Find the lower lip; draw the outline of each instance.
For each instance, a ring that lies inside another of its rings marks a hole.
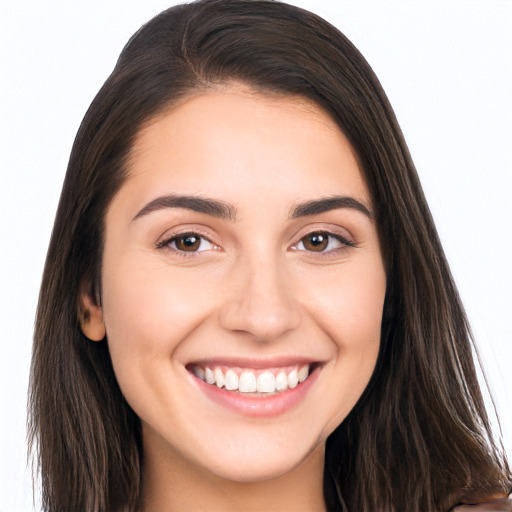
[[[212,401],[228,409],[243,415],[254,417],[274,417],[284,413],[292,408],[300,402],[305,396],[316,380],[321,367],[317,366],[308,377],[307,379],[294,388],[274,395],[264,396],[250,396],[235,392],[225,390],[214,385],[208,384],[191,373],[201,391]]]

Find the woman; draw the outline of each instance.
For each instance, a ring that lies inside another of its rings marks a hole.
[[[126,45],[115,69],[91,105],[75,142],[60,202],[42,284],[35,336],[31,396],[33,439],[38,439],[45,507],[49,510],[303,509],[308,510],[448,510],[464,503],[488,502],[481,506],[505,509],[512,476],[493,439],[473,366],[469,329],[414,168],[389,103],[367,63],[343,35],[318,17],[287,5],[264,1],[212,1],[175,7],[146,24]]]

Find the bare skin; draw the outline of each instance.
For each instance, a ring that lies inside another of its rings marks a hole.
[[[153,459],[150,453],[145,459],[145,475],[147,483],[143,500],[142,511],[147,512],[201,510],[208,511],[243,512],[253,512],[277,510],[291,510],[300,512],[315,511],[322,512],[325,508],[322,489],[323,479],[324,449],[322,444],[301,465],[291,472],[277,478],[261,482],[249,483],[223,480],[207,471],[193,471],[187,462],[174,459],[170,467],[161,467],[167,463],[159,458]],[[201,488],[200,495],[205,497],[204,501],[198,501],[198,481]],[[173,497],[171,507],[169,497]]]

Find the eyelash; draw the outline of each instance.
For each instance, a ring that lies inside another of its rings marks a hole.
[[[325,255],[334,254],[349,247],[356,247],[355,243],[341,235],[326,231],[319,230],[310,232],[301,238],[291,249],[295,251],[302,251],[314,254],[320,254]],[[191,231],[172,235],[174,236],[165,239],[156,245],[156,249],[168,249],[180,257],[197,257],[198,254],[207,250],[217,249],[220,248],[205,236],[195,231]],[[338,242],[341,246],[325,250],[323,249],[318,251],[305,249],[304,241],[310,239],[314,236],[318,238],[327,237],[327,248],[334,243]],[[194,238],[199,239],[199,249],[205,241],[212,246],[208,249],[187,251],[180,249],[176,246],[177,241],[186,239],[187,238]],[[301,243],[304,248],[302,249],[297,248]]]
[[[194,238],[199,239],[199,248],[206,242],[211,245],[211,248],[205,250],[209,250],[219,248],[205,236],[197,232],[193,231],[190,231],[172,235],[170,238],[167,238],[157,244],[156,247],[158,249],[169,249],[175,254],[181,257],[196,257],[199,253],[204,252],[204,250],[198,251],[200,250],[187,251],[179,249],[176,245],[176,242],[187,238]]]
[[[351,241],[339,234],[331,233],[333,232],[318,230],[320,231],[313,231],[302,237],[296,245],[292,246],[292,250],[300,250],[315,254],[329,255],[336,254],[341,250],[348,248],[357,246]],[[326,238],[328,248],[334,243],[338,242],[341,246],[327,250],[323,249],[318,251],[305,249],[305,240],[310,239],[310,242],[313,237],[320,239],[321,244]],[[301,243],[304,249],[297,249]]]

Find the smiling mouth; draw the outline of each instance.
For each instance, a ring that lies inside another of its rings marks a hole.
[[[248,396],[269,396],[278,394],[297,387],[308,378],[317,365],[311,363],[278,368],[260,369],[254,369],[213,365],[199,365],[193,364],[188,366],[189,371],[194,374],[197,378],[210,385],[226,391]]]

